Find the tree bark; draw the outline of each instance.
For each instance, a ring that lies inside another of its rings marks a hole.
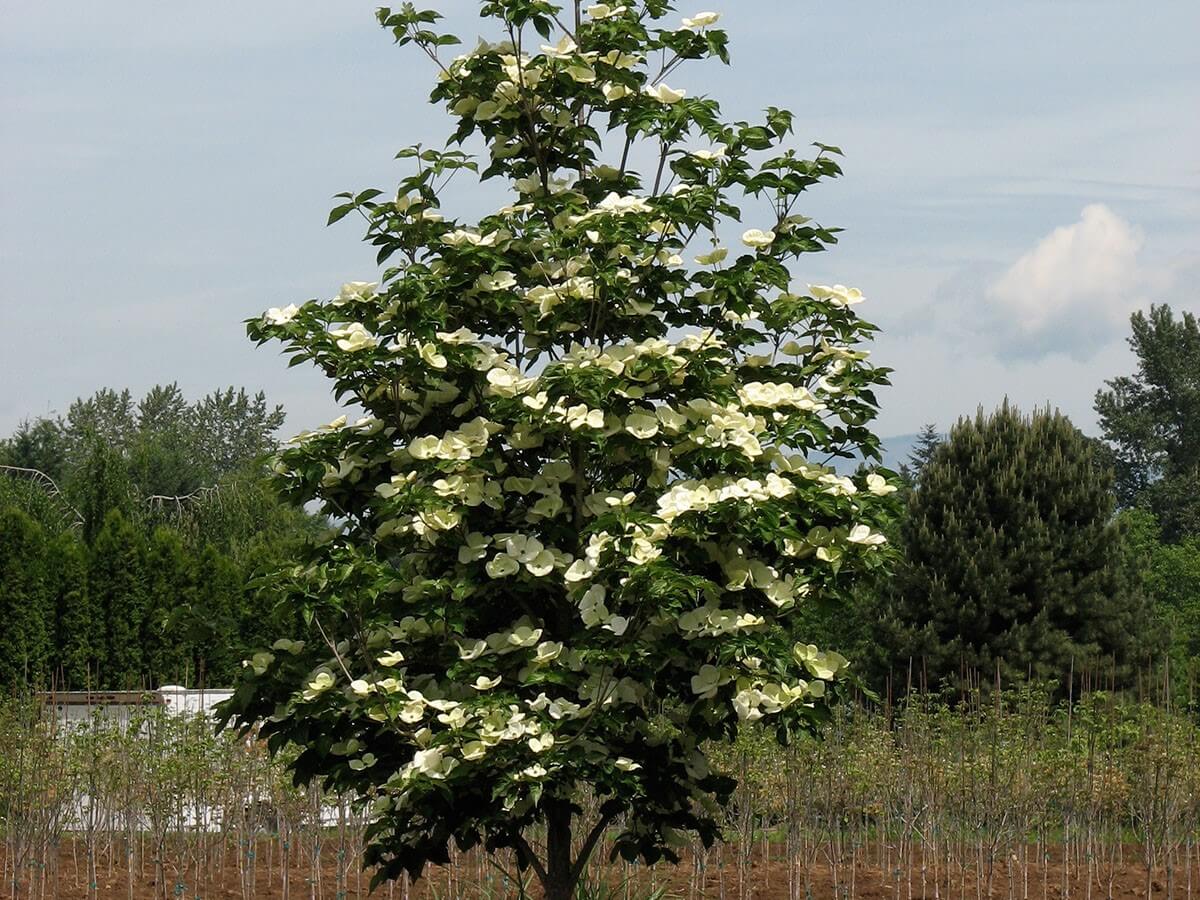
[[[545,900],[572,900],[578,876],[572,861],[571,832],[571,822],[572,814],[569,803],[563,800],[552,800],[547,805],[547,851],[544,882]]]

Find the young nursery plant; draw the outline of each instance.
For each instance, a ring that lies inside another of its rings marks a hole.
[[[772,106],[761,123],[723,121],[718,103],[679,84],[686,62],[729,58],[717,12],[677,19],[665,0],[561,6],[538,0],[481,2],[495,39],[453,59],[433,9],[379,9],[380,24],[430,58],[438,76],[431,99],[454,119],[447,150],[412,147],[398,154],[414,166],[393,200],[377,189],[342,196],[329,221],[360,213],[384,270],[378,282],[348,282],[334,299],[272,309],[247,325],[254,341],[280,340],[292,364],[316,364],[355,412],[296,438],[279,453],[275,469],[282,492],[331,516],[337,528],[269,582],[297,629],[251,659],[226,716],[243,728],[258,727],[274,751],[295,744],[295,777],[356,794],[372,805],[366,857],[381,882],[447,859],[450,846],[512,849],[552,900],[570,897],[602,835],[627,859],[675,859],[688,831],[711,844],[735,781],[709,767],[704,742],[734,737],[740,725],[766,719],[781,742],[820,723],[849,663],[797,634],[793,613],[802,604],[837,602],[863,573],[885,563],[880,531],[894,489],[878,471],[845,477],[825,465],[835,456],[880,458],[870,423],[888,370],[871,365],[862,346],[875,329],[857,316],[858,289],[796,283],[790,266],[837,239],[795,209],[804,190],[839,173],[837,148],[818,145],[808,159],[789,147],[793,115]],[[438,198],[447,179],[464,174],[509,185],[511,203],[473,223],[457,218]]]

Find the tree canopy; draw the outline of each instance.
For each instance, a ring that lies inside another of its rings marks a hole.
[[[1147,605],[1124,561],[1120,526],[1113,521],[1112,473],[1097,465],[1091,443],[1060,413],[1041,409],[1026,417],[1007,403],[992,414],[959,420],[925,465],[902,526],[904,560],[897,586],[893,664],[905,665],[908,659],[933,682],[958,679],[962,673],[992,678],[999,667],[1006,678],[1061,679],[1073,668],[1116,664],[1121,667],[1150,655]]]
[[[320,527],[319,522],[282,502],[266,480],[262,455],[275,446],[283,410],[268,405],[263,395],[229,387],[190,403],[174,384],[152,388],[139,402],[126,390],[102,389],[72,404],[65,416],[25,421],[0,447],[0,536],[6,541],[5,604],[12,603],[7,641],[0,640],[0,691],[53,685],[78,689],[141,687],[165,683],[228,684],[249,643],[269,627],[269,618],[249,583],[257,568],[287,553],[290,543]]]
[[[105,388],[72,403],[66,415],[25,421],[0,445],[0,504],[22,507],[50,532],[80,526],[86,542],[94,540],[110,510],[117,509],[148,536],[160,524],[183,530],[196,545],[211,543],[242,556],[250,545],[266,540],[282,540],[307,528],[306,516],[281,504],[273,491],[266,489],[261,459],[278,445],[276,433],[285,418],[281,407],[268,405],[265,395],[231,387],[214,391],[196,401],[187,401],[176,384],[155,386],[139,401],[128,391]]]
[[[724,122],[717,102],[669,83],[688,61],[729,57],[714,12],[669,22],[670,3],[571,5],[505,0],[480,4],[496,38],[448,60],[434,10],[378,11],[397,43],[423,50],[441,74],[431,97],[452,115],[454,142],[483,141],[484,156],[413,146],[398,155],[414,167],[393,199],[377,189],[344,194],[330,221],[358,212],[385,268],[380,282],[348,282],[333,299],[271,309],[248,324],[255,341],[279,340],[294,363],[312,362],[363,415],[316,428],[282,450],[276,469],[283,492],[336,518],[341,527],[274,579],[284,606],[308,623],[251,659],[229,712],[246,728],[258,722],[273,748],[295,743],[297,778],[319,778],[374,799],[369,859],[385,879],[447,857],[449,843],[514,848],[554,900],[570,896],[598,834],[620,822],[617,851],[632,859],[674,859],[680,829],[714,840],[733,781],[710,766],[704,744],[762,719],[783,741],[821,721],[848,662],[808,643],[796,624],[798,605],[845,596],[860,573],[882,564],[880,527],[895,487],[875,470],[846,478],[822,464],[834,456],[878,458],[874,388],[887,380],[861,346],[876,330],[855,314],[863,294],[849,287],[796,284],[790,266],[837,239],[795,209],[802,192],[839,173],[837,148],[819,145],[807,157],[790,148],[793,115],[771,107],[760,122]],[[506,181],[512,201],[474,223],[441,206],[440,186],[465,172]],[[599,799],[599,819],[581,821],[584,786]],[[545,824],[548,844],[540,853],[524,836],[533,823]]]
[[[1097,392],[1095,407],[1116,473],[1116,490],[1122,506],[1143,505],[1157,517],[1168,540],[1178,540],[1187,534],[1200,534],[1200,324],[1191,312],[1176,316],[1168,305],[1157,305],[1148,314],[1138,310],[1131,318],[1132,334],[1128,341],[1137,358],[1137,373],[1108,380],[1107,388]]]

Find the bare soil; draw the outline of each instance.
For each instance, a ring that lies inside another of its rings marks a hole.
[[[1006,859],[993,866],[989,885],[988,870],[953,865],[949,872],[929,861],[923,872],[918,861],[912,869],[881,870],[875,850],[860,855],[858,865],[833,867],[823,859],[790,867],[779,847],[771,848],[769,858],[758,848],[749,866],[739,869],[735,849],[715,850],[702,860],[687,857],[679,866],[635,867],[618,863],[596,871],[614,890],[605,900],[641,900],[656,888],[667,887],[666,897],[684,900],[939,900],[982,900],[989,897],[1046,900],[1158,897],[1186,899],[1200,894],[1200,860],[1192,859],[1192,872],[1157,870],[1148,876],[1137,846],[1123,849],[1123,860],[1107,865],[1081,860],[1067,864],[1053,847],[1047,864]],[[26,861],[18,889],[13,893],[11,864],[4,848],[0,845],[0,870],[5,875],[0,898],[18,897],[33,900],[129,900],[242,898],[246,900],[357,900],[368,896],[369,877],[332,842],[322,847],[319,866],[312,866],[309,851],[293,851],[286,878],[281,868],[279,843],[264,840],[252,853],[213,855],[202,868],[195,861],[181,867],[167,853],[161,871],[150,854],[130,868],[120,864],[128,856],[120,845],[98,852],[96,887],[90,888],[86,852],[78,841],[61,844],[57,860]],[[433,868],[415,885],[399,883],[381,888],[372,896],[392,900],[491,900],[521,897],[511,880],[473,856],[450,868]],[[541,893],[532,887],[525,896],[534,899]],[[1039,855],[1030,847],[1029,860]]]

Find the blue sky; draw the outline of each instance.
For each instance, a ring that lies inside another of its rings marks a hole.
[[[735,64],[684,68],[671,82],[719,99],[730,117],[747,118],[770,103],[795,110],[798,144],[818,140],[844,148],[846,177],[813,192],[806,214],[847,229],[841,246],[798,273],[803,280],[853,283],[868,294],[862,313],[883,327],[874,358],[897,369],[877,426],[883,435],[909,432],[1012,398],[1025,407],[1050,402],[1092,431],[1091,397],[1104,380],[1132,367],[1124,342],[1129,312],[1157,301],[1200,312],[1200,5],[1191,0],[1159,0],[1152,4],[1073,0],[972,4],[957,2],[819,4],[780,0],[745,0],[686,9],[723,9]],[[73,398],[103,385],[140,390],[175,379],[192,396],[229,383],[262,389],[289,409],[288,431],[329,419],[334,406],[321,379],[247,343],[241,321],[265,308],[335,293],[341,281],[372,279],[373,258],[351,221],[324,228],[332,193],[393,185],[404,172],[393,153],[412,142],[441,143],[448,121],[425,103],[434,73],[412,49],[397,49],[373,21],[373,4],[314,0],[166,4],[152,0],[67,5],[0,0],[0,435],[28,416],[64,410]],[[470,43],[481,31],[473,1],[434,3]],[[479,196],[458,195],[463,214],[484,212]]]

